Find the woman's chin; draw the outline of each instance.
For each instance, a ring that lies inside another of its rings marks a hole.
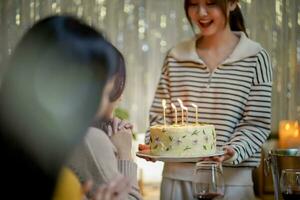
[[[213,36],[215,33],[215,31],[205,30],[206,31],[200,30],[201,37],[202,36],[206,37]]]

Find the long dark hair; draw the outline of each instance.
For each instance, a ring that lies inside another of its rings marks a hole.
[[[227,17],[227,7],[229,2],[239,2],[239,0],[215,0],[215,2],[221,9],[223,13],[226,18],[226,24],[229,20],[230,29],[233,31],[241,31],[245,33],[248,36],[245,25],[244,20],[240,7],[237,5],[235,9],[236,10],[231,11],[229,15],[229,17]],[[185,0],[184,3],[184,7],[186,16],[188,20],[192,27],[193,27],[193,25],[190,18],[188,14],[188,10],[190,5],[190,0]]]
[[[0,169],[4,172],[5,192],[4,196],[9,196],[13,199],[25,198],[36,199],[52,199],[52,195],[58,173],[65,160],[72,149],[81,139],[93,119],[101,100],[102,91],[106,83],[118,70],[118,54],[115,48],[97,31],[80,20],[67,16],[52,16],[38,22],[29,30],[25,34],[14,51],[7,66],[1,87],[0,94],[0,151],[5,164],[1,165]],[[16,176],[21,187],[15,193]]]
[[[118,70],[116,71],[114,85],[112,90],[110,94],[110,102],[113,102],[119,99],[121,96],[125,88],[126,80],[126,67],[125,60],[121,52],[116,49],[118,58],[117,60]]]
[[[121,52],[117,50],[118,54],[117,52],[118,60],[117,58],[118,67],[118,71],[116,71],[115,76],[114,74],[115,79],[114,83],[113,88],[110,94],[110,102],[114,102],[119,99],[123,92],[125,88],[126,78],[126,67],[125,60]],[[112,119],[109,119],[105,117],[96,117],[92,123],[91,127],[92,126],[99,129],[103,130],[106,133],[108,133],[108,126],[111,126],[112,124]]]

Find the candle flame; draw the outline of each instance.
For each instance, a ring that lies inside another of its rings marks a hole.
[[[188,108],[184,106],[182,106],[183,110],[188,111]]]
[[[176,106],[172,103],[171,102],[171,107],[175,110],[176,110]]]
[[[298,137],[299,135],[299,130],[295,130],[294,137]]]
[[[177,100],[179,103],[181,108],[183,109],[184,105],[183,107],[183,103],[181,99],[177,99]]]
[[[290,129],[290,124],[288,122],[285,126],[285,129],[288,130]]]
[[[181,99],[177,99],[177,100],[179,103],[181,108],[186,111],[188,110],[188,108],[184,106],[182,100]]]
[[[163,108],[166,108],[166,100],[164,99],[163,98],[162,103]]]
[[[177,110],[176,106],[172,103],[171,102],[171,106],[175,111],[175,123],[177,126]]]

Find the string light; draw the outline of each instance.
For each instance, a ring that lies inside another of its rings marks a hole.
[[[25,4],[23,1],[12,1],[3,13],[4,25],[0,40],[5,48],[0,56],[0,62],[4,61],[5,57],[11,53],[24,32],[36,21],[50,15],[61,13],[76,15],[103,32],[106,37],[120,49],[126,59],[128,76],[123,105],[128,111],[138,130],[146,129],[149,110],[152,100],[162,63],[167,51],[179,42],[193,36],[193,32],[185,15],[181,1],[167,0],[161,1],[137,0],[92,0],[88,1],[80,0],[27,0]],[[244,14],[250,38],[259,41],[270,52],[273,65],[275,70],[274,77],[274,91],[273,98],[276,99],[274,107],[281,107],[275,112],[272,124],[276,124],[281,117],[282,113],[287,113],[284,118],[300,118],[300,106],[295,100],[300,87],[294,75],[297,74],[297,61],[300,62],[300,42],[292,38],[286,38],[290,35],[285,33],[295,30],[300,24],[300,14],[294,13],[296,9],[291,8],[291,5],[300,6],[299,0],[291,0],[287,2],[280,0],[276,0],[262,4],[258,1],[248,0],[239,0]],[[251,15],[258,5],[264,11],[255,16]],[[145,94],[143,102],[146,107],[140,108],[141,98],[140,94]],[[268,35],[269,41],[265,41],[266,35],[258,33],[265,31]],[[291,51],[278,52],[277,49],[291,49]],[[283,101],[287,106],[280,106]],[[268,9],[274,7],[274,11]],[[281,63],[289,63],[282,66]]]

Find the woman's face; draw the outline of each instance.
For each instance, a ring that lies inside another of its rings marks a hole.
[[[235,9],[236,5],[236,2],[229,2],[227,13],[225,17],[221,9],[214,0],[190,0],[190,4],[188,10],[188,14],[192,22],[196,25],[197,25],[201,32],[202,37],[203,36],[210,36],[215,34],[223,30],[227,27],[229,28],[226,23],[226,17],[228,16],[230,11]]]
[[[99,117],[103,117],[105,115],[106,109],[109,105],[110,104],[109,101],[109,97],[114,85],[115,78],[112,78],[112,79],[108,81],[104,88],[101,101],[101,104],[100,104],[96,115]]]
[[[115,101],[111,102],[109,101],[107,105],[104,109],[103,113],[103,117],[107,119],[111,119],[113,117],[113,113],[115,109],[119,104],[121,100],[122,96],[120,98]]]

